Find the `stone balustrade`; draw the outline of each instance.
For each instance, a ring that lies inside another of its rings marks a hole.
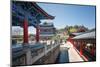
[[[34,64],[32,65],[37,64],[44,64],[51,63],[55,63],[57,56],[58,56],[60,47],[59,48],[60,44],[59,43],[51,44],[50,45],[42,44],[38,43],[40,44],[31,45],[25,46],[27,47],[23,46],[16,48],[15,48],[12,50],[13,54],[12,52],[13,57],[12,55],[13,59],[11,60],[13,60],[12,64],[15,65],[30,65]]]

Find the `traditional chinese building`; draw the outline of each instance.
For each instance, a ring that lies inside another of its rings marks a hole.
[[[23,37],[24,43],[28,43],[28,26],[34,26],[36,29],[36,42],[39,42],[39,23],[41,23],[41,21],[39,20],[46,19],[54,19],[54,17],[48,14],[42,9],[34,2],[25,2],[17,1],[13,1],[12,4],[12,25],[15,26],[21,26],[22,27],[24,31],[23,30],[24,34],[24,39]]]
[[[96,59],[96,37],[95,30],[87,32],[86,32],[82,34],[76,36],[70,39],[70,40],[73,44],[73,45],[79,52],[80,56],[84,57],[82,56],[86,57],[84,59],[87,61],[95,61]]]
[[[16,1],[12,1],[12,6],[11,4],[12,10],[11,9],[12,13],[12,26],[19,26],[23,28],[23,44],[19,45],[18,46],[15,41],[12,42],[12,44],[15,44],[17,45],[13,45],[15,46],[12,45],[12,61],[12,65],[16,66],[17,64],[17,66],[22,65],[31,65],[36,63],[37,64],[41,64],[41,63],[45,64],[46,63],[50,63],[54,62],[58,54],[59,50],[59,46],[58,44],[53,46],[52,45],[52,49],[50,48],[49,47],[49,52],[43,44],[38,43],[40,38],[39,29],[40,31],[39,24],[42,22],[39,20],[46,19],[54,19],[54,17],[50,15],[37,5],[37,3],[33,2],[28,2]],[[29,40],[28,36],[29,38],[28,31],[28,26],[34,26],[36,29],[36,37],[35,35],[36,40],[36,44],[35,45],[31,45],[29,44]],[[50,62],[50,59],[52,58],[48,58],[47,55],[51,57],[53,56],[54,59]],[[51,53],[52,52],[54,53]],[[49,59],[46,59],[47,58]]]
[[[43,40],[48,40],[52,39],[52,38],[56,33],[55,27],[54,27],[53,23],[48,23],[44,22],[46,23],[40,24],[40,39]]]

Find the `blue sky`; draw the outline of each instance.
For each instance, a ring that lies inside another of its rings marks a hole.
[[[79,25],[83,25],[89,28],[90,29],[95,27],[95,6],[85,6],[75,5],[71,5],[65,4],[67,5],[63,4],[52,4],[48,3],[50,4],[46,3],[48,4],[44,3],[38,3],[39,6],[43,9],[49,14],[55,16],[55,19],[51,21],[54,23],[54,24],[56,28],[63,28],[67,25],[77,25],[75,24]]]

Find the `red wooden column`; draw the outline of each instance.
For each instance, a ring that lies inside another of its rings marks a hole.
[[[75,48],[77,48],[78,43],[76,39],[75,44]]]
[[[92,56],[94,56],[94,45],[96,44],[93,44],[91,51]]]
[[[39,42],[39,24],[37,24],[36,31],[36,42]]]
[[[76,49],[76,40],[72,39],[73,48],[74,46]]]
[[[76,47],[77,49],[79,44],[77,40],[76,42]]]
[[[77,48],[78,42],[77,44],[77,40],[75,40],[74,43],[74,47]]]
[[[83,55],[83,42],[81,42],[80,47],[80,54]]]
[[[26,19],[25,18],[23,25],[23,26],[24,38],[23,36],[24,42],[23,40],[24,44],[28,43],[28,23]]]
[[[72,44],[73,44],[74,47],[74,39],[73,41],[72,37],[69,37],[67,41],[68,41]]]

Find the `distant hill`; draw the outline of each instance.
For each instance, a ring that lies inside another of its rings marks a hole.
[[[82,25],[78,25],[70,26],[66,25],[66,27],[61,29],[57,30],[58,33],[66,32],[67,35],[71,34],[70,33],[83,32],[89,31],[90,30],[86,27]]]

